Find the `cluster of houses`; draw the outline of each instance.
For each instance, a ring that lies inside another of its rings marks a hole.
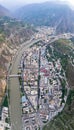
[[[31,49],[28,49],[27,52],[26,51],[23,55],[23,57],[25,57],[23,60],[22,65],[23,63],[23,75],[22,73],[23,77],[23,88],[27,96],[27,99],[25,101],[29,103],[27,104],[31,104],[35,110],[37,107],[37,103],[38,89],[38,53],[39,53],[38,49],[34,48]],[[32,113],[32,110],[31,111]]]
[[[62,67],[60,61],[60,59],[55,60],[54,58],[55,66],[54,63],[52,61],[48,62],[48,61],[45,54],[46,48],[46,46],[41,47],[41,46],[34,45],[34,46],[30,48],[26,51],[24,53],[22,56],[21,61],[21,63],[23,83],[21,87],[23,87],[23,90],[24,94],[21,98],[22,104],[22,118],[24,123],[25,121],[25,124],[23,123],[25,126],[26,122],[27,119],[29,123],[28,124],[30,124],[30,128],[31,126],[29,119],[29,116],[31,116],[31,122],[32,120],[33,119],[31,115],[34,114],[34,115],[38,114],[39,116],[40,117],[36,116],[38,117],[35,116],[35,121],[37,120],[41,120],[43,122],[47,122],[50,118],[50,116],[53,116],[57,110],[58,111],[61,107],[61,98],[62,94],[61,87],[62,89],[61,83],[59,79],[59,76],[62,77],[60,72],[61,72]],[[25,114],[27,118],[25,119],[24,120]],[[39,128],[39,126],[40,124],[37,123]]]
[[[2,113],[0,123],[0,130],[7,130],[5,129],[9,130],[11,129],[11,128],[9,124],[9,120],[8,107],[3,107],[2,109]]]
[[[39,108],[40,116],[42,120],[43,121],[47,121],[49,118],[49,113],[53,113],[59,109],[60,107],[61,102],[61,98],[60,98],[62,94],[61,89],[61,84],[58,77],[56,75],[56,67],[58,70],[58,74],[61,70],[61,68],[62,68],[59,60],[55,61],[55,67],[52,61],[50,62],[48,62],[47,58],[46,60],[45,52],[46,46],[45,46],[41,48],[41,54],[40,58],[41,56],[40,61],[41,61],[40,66],[40,78],[41,76],[40,81],[40,93],[39,104]]]

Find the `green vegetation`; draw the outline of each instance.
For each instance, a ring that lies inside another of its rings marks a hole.
[[[74,90],[74,68],[70,62],[69,62],[67,66],[67,69],[66,74],[70,88],[73,88]]]
[[[51,48],[49,44],[46,49],[45,55],[48,61],[48,62],[52,62],[54,57],[53,56],[52,48]]]
[[[16,40],[16,42],[13,44],[18,43],[19,37],[17,40],[16,39],[17,36],[21,37],[19,38],[24,38],[24,41],[30,38],[31,34],[34,34],[32,33],[36,30],[28,24],[27,24],[23,21],[15,20],[17,19],[13,18],[5,16],[6,17],[0,17],[0,34],[3,34],[3,37],[0,37],[0,41],[4,41],[6,36],[8,38],[12,33],[13,37],[15,34],[15,37],[16,38],[12,39],[13,38],[10,39],[12,43],[13,42],[14,42],[14,39]],[[21,44],[21,39],[20,42]]]
[[[56,54],[60,53],[58,54],[63,55],[61,54],[65,55],[63,54],[67,55],[71,52],[71,48],[70,41],[65,39],[61,39],[56,41],[53,43],[54,50],[58,53]]]
[[[51,86],[53,83],[52,79],[49,79]]]
[[[73,87],[74,81],[73,79],[74,75],[74,67],[71,66],[73,65],[69,62],[72,60],[72,62],[74,57],[72,45],[70,43],[72,42],[70,40],[62,39],[59,40],[52,43],[53,51],[52,53],[51,49],[49,44],[47,47],[46,52],[46,57],[48,61],[52,61],[52,59],[57,60],[59,58],[61,62],[62,67],[65,72],[69,82],[69,77],[73,83],[73,84],[70,82],[72,85]],[[48,56],[48,52],[49,54],[51,56]],[[55,64],[53,60],[54,66]]]
[[[46,51],[50,54],[52,54],[52,48],[49,46],[47,46]]]
[[[62,88],[62,94],[61,98],[62,98],[61,104],[64,103],[65,103],[65,102],[64,98],[67,93],[66,82],[64,79],[60,79]]]
[[[8,97],[10,103],[10,88],[8,86]]]
[[[32,48],[34,46],[40,46],[39,43],[43,41],[39,40],[32,45],[29,47]]]
[[[20,85],[22,85],[22,81],[23,83],[22,78],[20,75],[19,80]]]
[[[52,49],[49,44],[47,47],[46,52],[46,58],[47,56],[48,61],[52,61],[52,59],[58,60],[56,59],[59,58],[61,59],[61,63],[64,70],[66,69],[66,65],[68,64],[68,57],[71,52],[73,55],[72,50],[69,44],[71,42],[69,40],[61,39],[57,41],[56,40],[53,44],[52,42],[53,52]],[[50,54],[52,56],[48,56],[47,54]]]
[[[6,127],[5,130],[9,130],[10,129]]]
[[[6,95],[3,103],[4,108],[5,107],[8,107],[8,97]]]
[[[24,92],[21,90],[20,96],[22,96],[20,97],[24,96]]]
[[[41,77],[42,76],[38,75],[38,100],[40,97],[40,81]]]
[[[24,92],[22,87],[23,83],[23,80],[21,76],[19,76],[19,80],[20,88],[21,92],[20,90],[20,95],[21,97],[24,96]],[[22,74],[20,73],[18,72],[18,74]]]
[[[71,63],[70,60],[70,56],[72,56],[74,58],[72,46],[70,46],[71,41],[69,40],[61,39],[57,41],[56,40],[53,44],[52,42],[52,45],[54,49],[53,54],[50,52],[48,52],[52,55],[50,56],[54,56],[55,61],[58,58],[60,58],[61,63],[62,67],[61,73],[63,76],[63,71],[65,71],[66,75],[69,85],[70,89],[69,93],[65,107],[62,112],[58,113],[58,116],[57,116],[45,126],[44,126],[43,130],[74,130],[74,68]],[[66,85],[66,81],[64,79],[60,79],[62,88],[62,104],[64,101],[64,97],[67,93]]]
[[[8,117],[7,119],[6,117],[5,122],[8,123],[10,122]]]
[[[66,71],[68,63],[68,56],[66,55],[62,56],[61,57],[61,63],[62,67],[64,70],[65,71]]]
[[[71,111],[73,103],[74,95],[74,90],[70,90],[69,95],[67,100],[68,108],[70,111]]]
[[[5,41],[5,37],[4,34],[0,34],[0,43],[4,42]]]

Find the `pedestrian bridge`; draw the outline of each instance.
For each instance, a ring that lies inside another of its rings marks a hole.
[[[22,75],[11,74],[13,75],[8,75],[9,78],[13,78],[20,77]]]

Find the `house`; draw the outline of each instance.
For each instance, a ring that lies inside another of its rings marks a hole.
[[[22,107],[28,106],[28,101],[25,96],[22,96]]]

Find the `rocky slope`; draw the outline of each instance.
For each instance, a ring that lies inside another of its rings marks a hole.
[[[30,39],[30,38],[33,34],[34,33],[32,28],[28,26],[21,22],[17,21],[14,19],[12,19],[8,17],[1,17],[0,20],[0,101],[1,101],[3,96],[5,92],[6,84],[6,80],[7,68],[9,67],[9,63],[10,64],[13,57],[19,47],[19,45],[23,43],[25,41],[29,39]]]

